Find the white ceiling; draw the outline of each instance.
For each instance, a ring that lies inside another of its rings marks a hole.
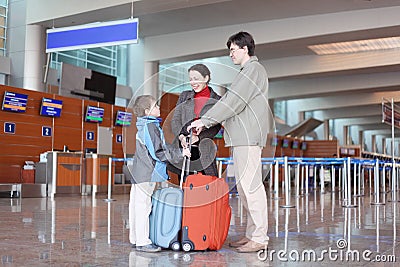
[[[335,68],[320,70],[314,63],[320,59],[306,46],[314,44],[395,36],[400,35],[400,15],[398,15],[398,24],[370,26],[362,30],[347,29],[333,34],[316,35],[270,43],[257,44],[256,53],[262,63],[273,67],[294,65],[298,60],[306,71],[271,76],[271,97],[279,100],[290,99],[301,99],[297,104],[305,111],[319,111],[320,119],[341,119],[339,126],[349,125],[356,131],[362,130],[367,134],[375,129],[382,129],[380,114],[381,97],[398,97],[395,101],[399,101],[400,75],[400,61],[397,55],[400,50],[388,51],[384,53],[369,53],[358,57],[359,63],[355,64],[350,55],[332,56],[330,62],[335,61]],[[273,20],[323,15],[340,12],[355,12],[388,7],[400,7],[400,1],[390,0],[230,0],[144,0],[133,2],[133,17],[139,17],[141,37],[148,37],[241,24]],[[62,18],[56,18],[57,27],[126,18],[131,15],[131,3]],[[209,51],[212,56],[226,56],[226,51]],[[388,131],[379,131],[379,135],[386,136],[390,131],[390,127],[382,127]],[[192,55],[187,59],[203,58],[204,54]],[[50,27],[54,21],[45,21],[40,24]],[[169,58],[168,62],[185,59]],[[394,59],[390,63],[387,57]],[[275,30],[280,31],[279,24]],[[329,56],[323,59],[329,61]],[[341,20],[333,22],[339,24]],[[361,24],[369,21],[360,21]]]

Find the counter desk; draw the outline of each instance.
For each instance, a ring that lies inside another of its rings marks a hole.
[[[51,151],[47,153],[47,161],[46,168],[48,191],[48,195],[52,197],[56,194],[79,194],[81,193],[83,169],[83,152],[65,152]]]
[[[84,178],[82,182],[83,186],[82,187],[82,193],[87,194],[106,193],[107,191],[109,170],[109,158],[113,156],[111,155],[100,154],[90,153],[85,154],[84,163],[85,170],[84,173]],[[112,172],[111,184],[114,184],[114,168],[113,164],[111,167],[112,169],[111,174]]]

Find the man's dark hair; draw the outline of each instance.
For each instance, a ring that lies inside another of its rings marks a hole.
[[[210,81],[211,77],[210,71],[206,65],[202,64],[199,63],[192,66],[188,69],[188,72],[192,71],[196,71],[200,73],[204,79],[208,74],[209,80],[208,78],[207,85]]]
[[[228,49],[230,49],[231,44],[235,44],[241,48],[242,48],[247,45],[249,57],[250,56],[254,56],[255,54],[255,43],[253,38],[252,35],[247,32],[245,32],[241,31],[233,35],[228,39],[227,44]]]

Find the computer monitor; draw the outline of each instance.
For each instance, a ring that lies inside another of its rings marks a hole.
[[[132,117],[132,113],[128,112],[126,112],[118,110],[116,116],[115,125],[118,126],[129,126],[131,125]]]
[[[290,140],[288,139],[283,139],[282,142],[282,148],[288,148],[289,146]]]
[[[217,139],[222,139],[224,134],[224,129],[225,128],[221,127],[217,134],[213,137]]]
[[[303,150],[303,151],[307,150],[307,143],[303,141],[301,144],[301,150]]]
[[[2,105],[2,110],[5,111],[17,112],[21,113],[25,112],[27,107],[28,95],[24,94],[17,93],[5,91],[4,94]]]
[[[43,97],[42,100],[40,110],[40,115],[45,116],[55,117],[59,117],[61,116],[62,106],[62,100],[59,100],[48,98]]]
[[[111,104],[115,104],[115,100],[117,83],[117,77],[91,70],[91,78],[86,78],[84,88],[90,91],[90,99],[97,101]]]
[[[299,144],[300,144],[299,140],[294,140],[293,139],[291,148],[294,149],[298,149],[299,148]]]
[[[278,140],[279,142],[278,137],[272,137],[271,142],[271,146],[275,147],[278,146]]]
[[[87,122],[91,122],[100,123],[103,121],[104,112],[104,108],[91,106],[87,106],[85,117],[85,121]]]

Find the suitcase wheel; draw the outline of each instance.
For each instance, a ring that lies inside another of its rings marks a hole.
[[[193,249],[193,247],[191,243],[185,242],[182,244],[182,247],[183,251],[188,252]]]
[[[171,249],[174,251],[176,251],[180,250],[180,243],[176,241],[177,242],[173,242],[171,245]]]

